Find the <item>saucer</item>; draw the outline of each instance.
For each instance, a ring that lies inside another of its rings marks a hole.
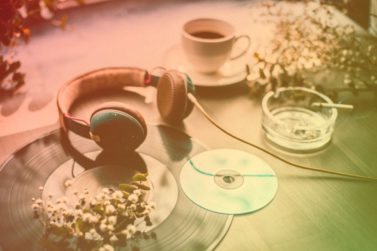
[[[252,55],[248,52],[242,56],[234,60],[230,60],[225,63],[217,72],[208,74],[199,72],[192,68],[189,63],[186,59],[180,44],[176,44],[169,48],[165,54],[163,61],[163,66],[168,69],[175,69],[179,71],[187,73],[193,81],[194,85],[197,86],[207,87],[224,86],[235,84],[240,82],[244,80],[247,76],[246,69],[246,65],[248,61],[252,59]]]

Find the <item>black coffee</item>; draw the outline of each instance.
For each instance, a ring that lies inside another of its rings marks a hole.
[[[195,32],[191,33],[192,36],[200,38],[211,39],[216,39],[226,37],[220,33],[212,31],[198,31],[200,32]]]

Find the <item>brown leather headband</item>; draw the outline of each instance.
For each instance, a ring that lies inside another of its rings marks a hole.
[[[81,119],[74,119],[68,115],[73,104],[77,100],[83,97],[95,94],[105,90],[120,90],[126,86],[138,86],[142,87],[146,86],[146,80],[148,76],[147,71],[139,68],[125,67],[114,67],[112,68],[105,68],[89,72],[79,76],[65,84],[58,92],[57,101],[60,123],[64,130],[71,130],[85,137],[89,137],[88,131],[84,128],[89,126],[85,125]]]

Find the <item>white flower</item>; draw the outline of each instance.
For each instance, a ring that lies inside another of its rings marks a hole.
[[[140,189],[136,189],[133,191],[133,195],[134,194],[138,196],[140,196],[142,193]]]
[[[86,232],[84,236],[85,239],[88,240],[93,240],[92,234],[88,232]]]
[[[97,204],[97,200],[95,198],[90,200],[90,205],[95,206]]]
[[[82,218],[84,222],[88,222],[89,223],[92,217],[92,214],[88,213],[84,213],[82,216]]]
[[[75,211],[73,209],[69,208],[67,208],[64,213],[66,214],[64,215],[74,215]]]
[[[114,251],[114,249],[111,245],[107,244],[103,245],[103,246],[99,248],[99,251]]]
[[[101,192],[102,193],[97,194],[95,198],[96,200],[101,201],[105,199],[106,198],[105,194]]]
[[[142,213],[142,215],[147,215],[151,213],[151,209],[147,208],[146,207]]]
[[[130,234],[128,230],[126,229],[125,229],[121,231],[121,234],[127,237],[131,235]]]
[[[75,214],[78,216],[82,216],[83,215],[83,211],[81,209],[77,209],[76,211],[75,209]]]
[[[115,225],[117,221],[117,217],[115,216],[112,216],[108,217],[108,223],[112,225]]]
[[[105,232],[107,229],[107,225],[105,223],[101,223],[99,227],[101,232]]]
[[[115,231],[117,222],[121,218],[125,217],[132,222],[143,219],[143,216],[136,209],[141,209],[148,213],[155,207],[154,203],[145,203],[140,196],[144,193],[138,189],[126,197],[123,192],[119,190],[113,190],[108,188],[104,188],[96,195],[91,198],[78,192],[76,197],[81,199],[71,204],[66,197],[62,197],[55,199],[49,199],[45,200],[33,198],[31,207],[38,212],[44,213],[46,217],[41,217],[45,226],[63,227],[70,232],[71,237],[79,237],[89,241],[97,242],[94,244],[101,244],[98,250],[109,251],[115,250],[110,244],[103,245],[104,238],[111,244],[119,241],[118,228],[116,233]],[[137,232],[137,226],[130,224],[119,233],[127,238],[131,237]],[[89,231],[79,231],[75,228],[75,224],[79,220],[92,227]],[[85,187],[84,191],[89,191]],[[69,217],[69,221],[65,220]],[[98,210],[101,210],[99,214]]]
[[[66,204],[61,203],[59,204],[54,207],[54,210],[57,210],[61,212],[64,212],[68,209]]]
[[[43,203],[44,202],[40,199],[37,199],[35,202],[35,204],[42,205]]]
[[[82,216],[82,220],[89,223],[97,223],[99,221],[99,217],[94,215],[90,213],[84,213]]]
[[[128,196],[128,200],[133,203],[136,203],[138,200],[138,196],[136,194],[132,194]]]
[[[110,231],[114,231],[115,227],[114,229],[114,226],[109,224],[108,226],[107,224],[107,230]]]
[[[45,19],[51,19],[53,16],[53,14],[47,6],[45,1],[39,1],[40,13],[41,16]]]
[[[150,214],[153,210],[154,208],[155,210],[155,203],[153,202],[151,202],[146,205],[145,206],[143,213],[143,215]]]
[[[347,85],[352,83],[352,80],[347,78],[345,78],[343,82],[345,82],[343,83]]]
[[[98,233],[93,227],[90,231],[85,233],[84,238],[88,240],[98,241],[102,241],[103,239],[103,237],[99,234]]]
[[[103,194],[108,195],[110,194],[110,189],[108,188],[103,188],[102,191]]]
[[[115,236],[117,235],[112,235],[109,240],[111,241],[109,242],[117,242],[119,239]]]
[[[156,205],[156,203],[154,202],[149,202],[148,205],[151,209],[155,209]]]
[[[40,208],[40,206],[38,204],[34,203],[32,205],[32,209],[36,210]]]
[[[136,231],[136,227],[134,225],[130,224],[128,224],[126,229],[127,229],[130,234],[133,235]]]
[[[112,195],[112,198],[115,199],[119,200],[123,198],[123,193],[120,191],[119,190],[115,191]]]
[[[90,223],[97,223],[99,221],[99,217],[94,215],[92,215],[89,220]]]
[[[112,205],[107,205],[105,209],[106,214],[111,214],[115,212],[116,210],[114,206]]]
[[[69,187],[72,186],[73,182],[73,180],[69,179],[67,179],[64,183],[65,187]]]

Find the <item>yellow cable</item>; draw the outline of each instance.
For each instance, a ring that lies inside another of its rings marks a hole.
[[[313,168],[297,164],[289,161],[261,147],[236,136],[226,130],[217,123],[204,109],[195,97],[195,96],[190,93],[188,95],[189,100],[194,103],[194,104],[209,121],[215,126],[223,132],[233,138],[242,142],[263,152],[285,163],[298,168],[313,171],[325,173],[335,175],[351,178],[360,180],[377,181],[377,178],[373,177],[363,176],[350,174],[323,169],[317,168]]]

